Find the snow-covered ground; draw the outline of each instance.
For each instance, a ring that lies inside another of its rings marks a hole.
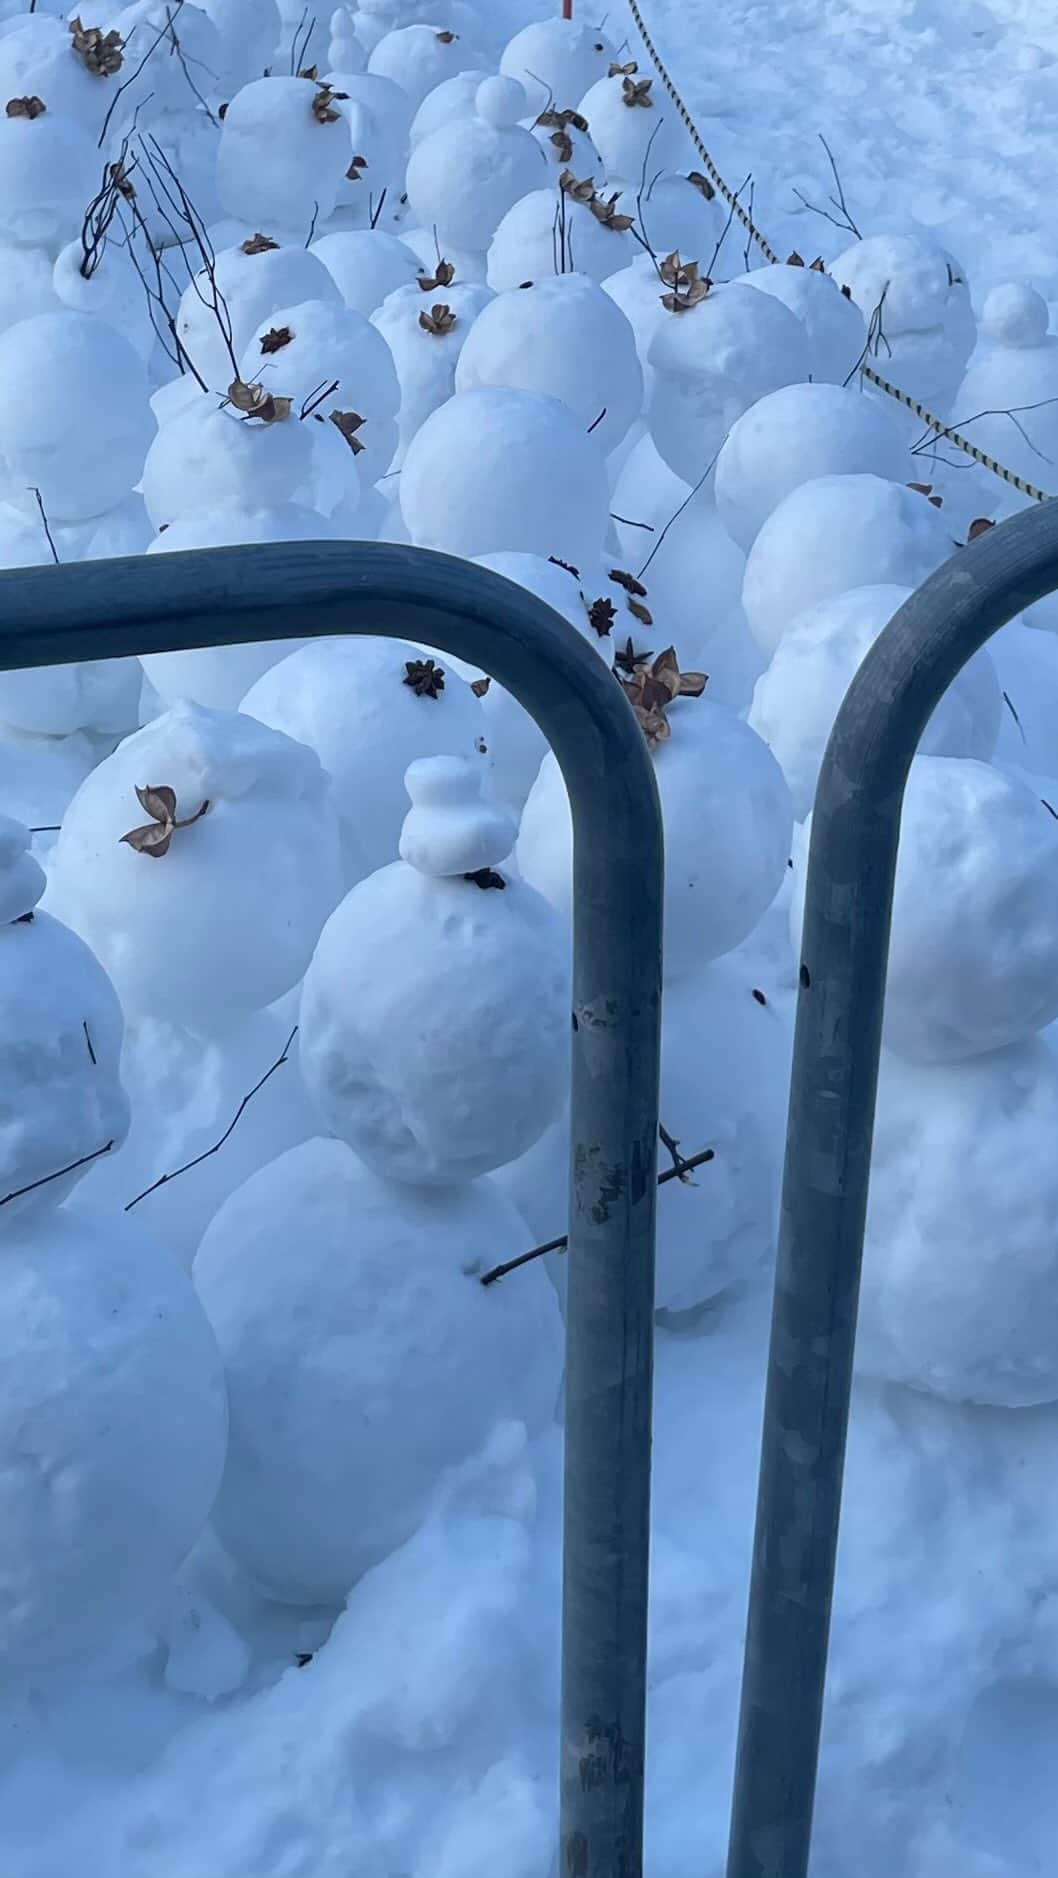
[[[700,1168],[660,1194],[647,1842],[649,1878],[719,1878],[724,1867],[808,820],[829,726],[860,660],[910,590],[1022,499],[859,381],[863,357],[1028,480],[1058,492],[1058,277],[1048,223],[1057,167],[1058,26],[1023,3],[644,0],[647,23],[723,172],[786,262],[766,268],[708,190],[621,0],[560,20],[557,0],[348,0],[317,18],[291,0],[104,0],[97,9],[0,3],[0,568],[264,541],[397,540],[461,555],[535,592],[616,672],[654,757],[667,841],[662,1123]],[[242,646],[0,676],[0,1871],[34,1878],[555,1878],[564,1256],[540,1257],[486,1288],[479,1276],[565,1229],[571,823],[560,772],[532,721],[497,684],[414,643],[379,637]],[[930,724],[907,791],[812,1878],[1043,1878],[1054,1871],[1058,1737],[1058,1162],[1058,601],[1017,620],[962,673]]]

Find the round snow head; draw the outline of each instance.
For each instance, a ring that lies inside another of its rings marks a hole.
[[[342,301],[339,289],[320,257],[301,246],[280,246],[269,234],[255,234],[239,245],[219,252],[214,266],[217,288],[227,307],[232,329],[232,349],[238,359],[261,323],[277,309],[310,300]],[[222,338],[211,304],[211,287],[206,273],[199,273],[183,293],[177,317],[177,333],[182,346],[198,372],[215,392],[226,392],[233,376],[231,356]]]
[[[0,239],[47,250],[51,258],[77,233],[83,220],[86,179],[98,177],[98,157],[94,141],[75,122],[53,110],[41,109],[42,100],[36,96],[10,98],[5,115],[0,116]]]
[[[880,585],[858,588],[816,605],[793,621],[781,639],[768,669],[758,678],[748,719],[779,760],[792,793],[797,820],[811,812],[824,752],[839,709],[867,652],[911,592],[904,586]],[[923,755],[974,758],[987,763],[996,747],[1003,706],[995,669],[987,651],[980,652],[961,670],[935,711],[918,746]]]
[[[0,1660],[7,1675],[28,1678],[89,1659],[130,1625],[148,1620],[206,1524],[222,1473],[227,1427],[224,1377],[215,1340],[188,1278],[119,1213],[100,1218],[65,1209],[24,1223],[0,1242],[0,1319],[6,1328],[0,1406]]]
[[[827,476],[803,483],[782,500],[757,534],[746,563],[742,599],[748,625],[759,646],[770,658],[791,621],[809,608],[858,586],[896,583],[914,589],[953,553],[955,545],[941,513],[921,494],[900,483],[864,474]]]
[[[986,297],[982,311],[981,328],[982,336],[994,345],[1016,347],[1036,347],[1042,345],[1048,333],[1049,313],[1047,302],[1029,284],[1009,283],[993,288]]]
[[[480,313],[462,349],[454,378],[458,393],[484,386],[515,386],[556,396],[590,433],[606,456],[622,442],[643,407],[643,381],[633,330],[613,300],[594,282],[580,274],[563,274],[497,297]]]
[[[359,1578],[407,1541],[426,1518],[446,1472],[478,1455],[500,1422],[517,1420],[537,1435],[552,1421],[561,1372],[562,1336],[556,1296],[539,1266],[524,1271],[525,1287],[480,1285],[479,1272],[528,1248],[528,1233],[512,1207],[487,1183],[431,1191],[381,1182],[340,1142],[319,1139],[287,1153],[229,1198],[206,1233],[195,1263],[195,1282],[224,1356],[233,1432],[214,1520],[225,1547],[272,1595],[293,1602],[339,1604]]]
[[[964,272],[948,253],[921,234],[883,234],[856,242],[828,268],[838,287],[846,286],[867,323],[879,322],[886,341],[884,375],[940,415],[945,417],[976,341],[976,325]]]
[[[479,116],[487,123],[498,129],[510,129],[518,125],[529,109],[525,89],[516,79],[500,75],[489,75],[481,82],[475,94],[475,108]]]
[[[261,383],[268,392],[292,399],[293,414],[312,413],[305,427],[310,433],[318,428],[311,419],[316,413],[346,430],[358,480],[372,484],[388,471],[397,442],[397,416],[402,398],[395,365],[384,337],[368,319],[344,306],[316,300],[279,309],[262,321],[242,356],[242,375],[248,383]]]
[[[1053,1038],[1030,1041],[959,1065],[917,1065],[884,1056],[878,1097],[856,1354],[861,1371],[955,1401],[1017,1408],[1058,1399],[1058,1164],[1050,1148],[1058,1125],[1058,1065]]]
[[[553,105],[561,110],[575,108],[596,80],[604,77],[615,52],[612,42],[599,30],[580,19],[572,20],[553,17],[529,25],[512,38],[502,53],[500,72],[521,81],[527,95],[527,112],[539,113]]]
[[[101,319],[71,312],[37,315],[13,326],[0,337],[0,495],[24,512],[37,514],[37,491],[51,522],[82,522],[101,515],[125,499],[138,481],[155,428],[144,366],[128,342]]]
[[[558,400],[533,391],[502,387],[485,387],[459,394],[431,415],[409,446],[401,478],[400,503],[412,542],[468,558],[502,549],[552,556],[579,566],[595,564],[601,556],[608,523],[608,492],[604,458],[593,436]]]
[[[423,270],[418,257],[413,250],[397,237],[376,229],[341,231],[324,236],[313,244],[311,252],[322,261],[338,287],[346,306],[370,319],[386,298],[399,287],[414,283]]]
[[[413,148],[427,136],[455,121],[466,120],[475,114],[477,92],[483,80],[491,75],[485,70],[463,70],[437,84],[423,99],[413,120],[409,135],[409,147]]]
[[[328,775],[341,825],[346,888],[398,859],[400,833],[409,805],[404,780],[408,765],[419,758],[446,755],[469,758],[485,768],[486,720],[481,703],[468,684],[440,659],[428,659],[420,647],[390,638],[358,638],[313,640],[271,668],[244,696],[242,711],[314,750]]]
[[[897,481],[911,462],[902,433],[885,409],[856,390],[829,383],[804,383],[787,386],[759,400],[734,422],[717,460],[715,486],[717,510],[728,533],[747,554],[765,521],[794,488],[820,477],[871,474]]]
[[[680,311],[671,311],[650,342],[649,362],[654,375],[648,422],[656,447],[673,472],[693,487],[716,458],[734,422],[760,397],[809,377],[809,342],[803,325],[776,299],[733,283],[712,288],[701,301]],[[686,298],[693,289],[679,285],[672,291]]]
[[[277,226],[292,232],[308,231],[331,216],[352,155],[349,123],[344,113],[344,103],[330,87],[302,79],[277,76],[257,79],[243,87],[230,102],[223,121],[217,155],[217,191],[224,213],[255,227]]]
[[[551,187],[533,189],[515,202],[498,224],[488,249],[487,276],[490,287],[497,292],[518,288],[526,281],[535,281],[561,274],[575,264],[577,272],[601,283],[639,255],[629,232],[595,217],[589,205]]]
[[[297,422],[246,422],[233,405],[221,406],[209,394],[200,394],[160,428],[146,457],[141,485],[149,517],[156,530],[168,530],[171,524],[198,510],[225,511],[242,506],[265,509],[309,499],[314,487],[314,465],[311,426]]]
[[[422,227],[436,227],[441,244],[483,254],[508,210],[529,192],[541,186],[547,175],[547,161],[533,136],[521,127],[499,128],[476,115],[471,119],[452,122],[423,139],[412,152],[407,165],[406,188],[411,213]]]
[[[454,34],[428,24],[416,23],[385,34],[371,51],[367,69],[370,74],[385,77],[400,86],[416,109],[438,84],[476,62],[475,51]]]
[[[693,146],[676,110],[650,67],[644,70],[634,65],[631,72],[616,70],[612,76],[600,76],[580,98],[577,109],[588,122],[590,136],[601,157],[611,189],[629,185],[634,195],[646,170],[648,177],[660,170],[677,171],[692,167],[695,160]]]
[[[902,811],[885,1008],[885,1042],[893,1052],[914,1061],[961,1061],[1028,1038],[1058,1017],[1058,822],[1029,785],[983,762],[923,756],[913,762]],[[802,901],[795,893],[792,930],[798,935]]]
[[[439,268],[437,275],[423,275],[422,280],[435,285],[410,284],[396,289],[373,315],[372,322],[387,344],[399,382],[401,398],[398,422],[398,445],[392,468],[401,468],[408,447],[432,413],[452,398],[459,355],[479,313],[491,302],[491,290],[477,283],[463,284],[446,279]]]
[[[272,1003],[299,982],[340,888],[339,832],[327,780],[313,752],[244,715],[182,703],[131,736],[88,777],[71,804],[53,854],[50,904],[91,944],[111,973],[126,1012],[162,1017],[208,1032]]]
[[[867,340],[867,322],[855,301],[841,292],[837,284],[825,273],[813,267],[780,263],[750,270],[739,282],[774,296],[800,319],[809,336],[811,377],[815,383],[846,384],[863,358]]]

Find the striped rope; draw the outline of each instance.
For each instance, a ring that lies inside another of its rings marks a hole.
[[[722,177],[705,144],[650,35],[637,0],[628,0],[629,9],[655,70],[689,135],[711,183],[770,264],[779,264],[780,258],[754,223],[751,215]],[[878,389],[912,412],[932,434],[958,448],[980,465],[1025,496],[1038,502],[1050,501],[1048,494],[1006,468],[957,431],[945,425],[917,401],[885,379],[871,367],[863,362],[858,368],[862,376]]]

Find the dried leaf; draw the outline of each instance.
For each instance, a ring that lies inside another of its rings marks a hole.
[[[852,299],[852,293],[850,287],[846,284],[840,288],[842,296],[851,301]]]
[[[464,874],[463,878],[483,890],[504,890],[507,883],[501,875],[494,870],[486,867],[471,873]]]
[[[164,824],[175,823],[177,804],[175,792],[170,786],[137,786],[134,791],[143,810],[156,821]]]
[[[340,432],[355,455],[363,452],[365,447],[356,434],[366,421],[363,417],[353,411],[332,411],[329,415],[329,420]]]
[[[574,145],[566,129],[560,129],[553,132],[549,140],[556,153],[556,160],[567,165],[571,162],[574,152]]]
[[[938,509],[940,509],[943,505],[943,498],[939,495],[931,495],[928,499],[931,505]]]
[[[577,180],[570,170],[565,170],[559,178],[560,189],[574,200],[584,204],[591,204],[595,198],[595,188],[593,179]]]
[[[447,45],[454,43],[458,36],[452,30],[443,30],[436,33],[437,42]]]
[[[487,676],[472,682],[471,689],[475,696],[482,699],[488,692],[492,683],[491,677]]]
[[[614,659],[614,667],[618,672],[632,676],[636,674],[641,666],[649,663],[651,656],[650,652],[635,652],[631,638],[628,638],[624,647],[616,652]]]
[[[278,250],[280,244],[272,238],[260,233],[255,233],[254,236],[241,244],[241,252],[249,256]]]
[[[621,569],[611,568],[609,572],[609,578],[624,589],[628,594],[643,598],[647,596],[647,589],[636,577]]]
[[[691,282],[685,290],[676,290],[661,296],[661,303],[668,310],[675,313],[682,313],[700,304],[708,295],[712,286],[711,280],[698,279]]]
[[[810,265],[810,271],[814,271],[818,273],[825,273],[825,266],[821,256],[817,256]]]
[[[644,625],[653,626],[653,614],[640,601],[630,598],[627,602],[627,610]]]
[[[933,486],[930,484],[915,482],[908,482],[907,487],[916,492],[928,496],[931,494]]]
[[[338,121],[341,114],[334,109],[334,103],[347,100],[348,94],[336,91],[328,84],[320,84],[313,98],[311,108],[314,117],[320,124],[330,124]]]
[[[167,853],[171,843],[173,829],[172,825],[164,826],[154,822],[134,829],[121,837],[122,843],[128,844],[136,851],[160,858]]]
[[[367,159],[360,155],[356,155],[352,159],[346,173],[346,180],[360,181],[360,172],[368,167]]]
[[[425,660],[405,662],[404,670],[405,674],[403,682],[414,691],[417,696],[433,698],[439,697],[445,686],[445,672],[431,657]]]
[[[289,326],[270,329],[260,340],[260,350],[263,355],[271,355],[277,353],[292,342],[294,336]]]
[[[85,28],[78,16],[67,22],[73,49],[81,59],[87,71],[94,76],[107,77],[113,75],[121,69],[123,61],[124,40],[119,32],[112,30],[104,34],[99,27]]]
[[[444,336],[452,330],[457,322],[457,316],[446,303],[437,303],[428,312],[424,311],[419,314],[419,325],[425,331],[436,336]]]
[[[635,80],[626,76],[622,83],[622,102],[628,107],[653,108],[653,101],[650,95],[653,80],[649,78]]]
[[[46,112],[46,107],[41,99],[35,95],[11,99],[6,106],[6,117],[11,118],[24,118],[31,121],[36,119]]]
[[[309,80],[314,82],[318,80],[318,66],[314,64],[298,71],[297,76],[299,78]]]
[[[608,77],[633,75],[638,72],[638,65],[634,60],[626,64],[612,63],[609,68]]]
[[[591,213],[600,224],[616,232],[625,232],[633,226],[634,216],[616,212],[616,205],[619,200],[619,194],[615,193],[605,202],[595,195],[589,204]]]
[[[579,569],[568,563],[558,557],[552,555],[548,557],[550,563],[562,568],[573,576],[574,578],[579,580],[580,576]]]
[[[972,541],[990,530],[996,525],[993,520],[986,518],[977,518],[971,522],[968,532],[968,541]]]
[[[715,196],[715,189],[703,172],[693,171],[688,174],[687,180],[703,195],[706,200],[713,200]]]
[[[624,675],[620,680],[650,745],[665,741],[671,733],[665,714],[668,705],[678,697],[699,697],[705,691],[707,676],[699,672],[680,673],[675,649],[669,646],[650,663],[648,655],[635,655],[630,639],[624,652],[616,657],[615,669]]]
[[[796,250],[790,253],[787,258],[786,264],[792,266],[802,268],[805,266],[804,260]]]
[[[446,287],[451,285],[455,278],[455,266],[446,259],[441,259],[438,263],[433,275],[418,275],[417,282],[421,291],[426,292],[433,291],[440,287]]]
[[[267,423],[284,420],[290,416],[293,401],[288,397],[277,396],[266,392],[261,384],[249,385],[240,380],[235,380],[228,386],[227,397],[232,406],[248,418],[255,418]]]
[[[589,621],[598,636],[603,638],[610,635],[616,617],[616,607],[607,597],[600,597],[588,605],[588,615]]]

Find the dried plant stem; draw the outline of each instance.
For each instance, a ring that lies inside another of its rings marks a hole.
[[[109,1153],[115,1147],[112,1139],[102,1147],[49,1174],[8,1193],[0,1201],[0,1208],[81,1168]]]
[[[260,1079],[243,1097],[231,1122],[216,1143],[184,1164],[162,1175],[124,1207],[126,1214],[152,1194],[171,1181],[190,1171],[218,1152],[230,1138],[251,1101],[264,1087],[281,1066],[289,1060],[289,1054],[298,1032],[298,1026],[294,1026],[280,1054]]]

